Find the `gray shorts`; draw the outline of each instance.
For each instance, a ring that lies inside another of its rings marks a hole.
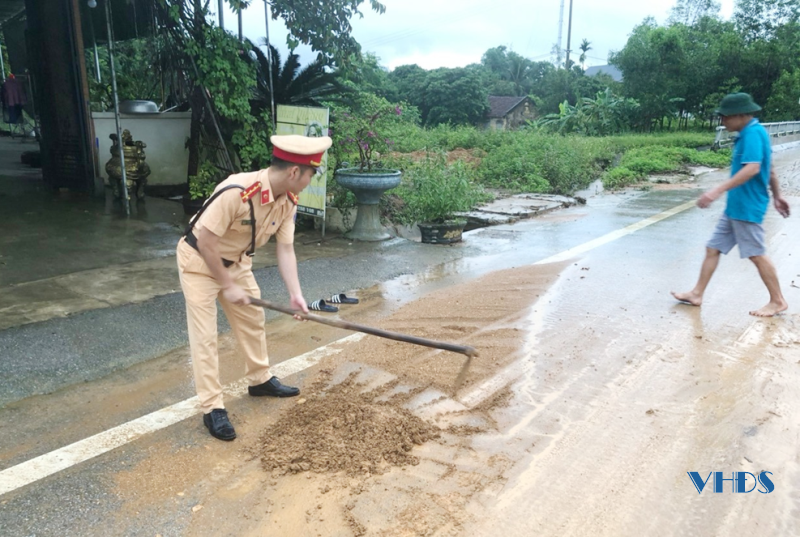
[[[741,258],[749,258],[755,256],[762,256],[766,254],[765,233],[761,224],[739,220],[731,219],[723,214],[719,221],[713,234],[706,246],[719,251],[724,254],[728,254],[734,246],[738,244]]]

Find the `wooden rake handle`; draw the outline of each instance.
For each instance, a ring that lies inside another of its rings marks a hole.
[[[295,315],[303,319],[335,327],[364,333],[393,340],[434,348],[440,349],[465,355],[469,357],[478,355],[477,350],[470,346],[457,345],[384,330],[337,319],[331,319],[312,314],[306,314],[296,310],[260,299],[251,297],[250,302],[255,305],[290,315]]]

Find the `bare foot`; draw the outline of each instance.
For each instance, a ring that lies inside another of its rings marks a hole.
[[[702,303],[702,295],[698,295],[693,290],[692,292],[682,293],[671,292],[672,296],[677,300],[683,303],[695,306],[700,306]]]
[[[788,305],[784,300],[778,303],[770,302],[765,306],[757,310],[749,311],[750,315],[761,317],[771,317],[776,315],[788,309]]]

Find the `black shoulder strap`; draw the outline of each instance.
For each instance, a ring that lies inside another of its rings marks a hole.
[[[195,224],[210,204],[223,193],[226,191],[236,188],[243,191],[246,189],[239,185],[227,185],[213,194],[203,205],[199,211],[191,218],[184,232],[184,237],[190,233],[191,233]],[[251,242],[250,247],[247,251],[246,254],[251,257],[254,255],[255,247],[256,224],[252,199],[248,199],[250,211],[251,233]]]

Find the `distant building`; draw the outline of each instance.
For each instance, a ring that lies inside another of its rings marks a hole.
[[[585,70],[585,76],[595,76],[599,74],[605,74],[611,76],[612,79],[617,82],[621,82],[623,79],[623,75],[621,71],[616,67],[612,65],[603,65],[599,66],[594,66],[590,67]]]
[[[535,110],[535,106],[530,97],[488,96],[490,110],[487,115],[484,127],[488,129],[501,130],[513,129],[525,124],[527,121],[535,119],[536,115]]]

